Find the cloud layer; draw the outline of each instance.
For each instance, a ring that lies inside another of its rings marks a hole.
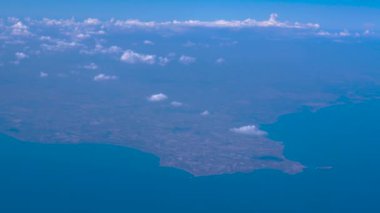
[[[243,28],[266,27],[291,28],[296,29],[317,29],[321,26],[315,23],[283,22],[277,20],[278,16],[276,13],[272,13],[267,20],[259,21],[254,19],[236,20],[225,20],[205,21],[195,20],[177,21],[177,20],[162,22],[156,22],[154,21],[146,22],[134,19],[130,20],[117,20],[112,22],[114,26],[119,27],[128,28],[132,28],[136,27],[141,28],[163,28],[184,27],[188,28],[189,27],[215,28]]]

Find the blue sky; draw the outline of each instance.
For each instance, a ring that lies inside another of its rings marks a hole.
[[[95,1],[85,0],[76,1],[72,0],[63,1],[43,0],[15,0],[11,2],[3,0],[0,3],[0,13],[3,16],[32,17],[52,17],[56,18],[69,17],[86,18],[86,17],[109,18],[113,17],[120,18],[135,18],[144,20],[197,19],[207,20],[216,19],[238,19],[251,18],[264,19],[271,13],[276,12],[283,18],[287,20],[306,22],[316,22],[321,24],[326,28],[345,28],[349,29],[376,28],[380,23],[380,1],[374,1],[344,0],[339,1],[317,0],[307,0],[285,1],[280,0],[262,1],[251,1],[247,0],[231,1],[217,1],[213,0],[209,1],[178,1],[162,0],[158,1],[146,0],[141,1],[129,0],[108,0],[110,1],[98,0]]]

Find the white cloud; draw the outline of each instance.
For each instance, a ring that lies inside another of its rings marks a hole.
[[[40,72],[40,76],[41,78],[45,78],[48,77],[48,73],[42,72]]]
[[[110,21],[103,22],[95,18],[88,18],[82,22],[78,22],[73,19],[51,19],[45,18],[39,22],[46,26],[56,26],[63,27],[76,26],[74,27],[99,25],[103,27],[105,26],[109,27],[124,28],[138,28],[151,29],[166,28],[168,29],[185,28],[201,27],[206,28],[244,28],[267,27],[287,28],[302,29],[316,29],[320,27],[319,24],[313,23],[287,22],[289,21],[279,21],[277,13],[272,13],[267,20],[258,20],[249,18],[242,20],[223,20],[223,19],[211,21],[191,20],[177,21],[179,20],[163,21],[162,22],[156,21],[141,21],[136,19],[120,20],[111,19]]]
[[[148,97],[148,100],[152,102],[156,102],[163,101],[167,99],[168,99],[167,95],[166,95],[162,93],[157,93],[159,94],[150,95],[152,96]]]
[[[98,66],[94,63],[89,63],[91,64],[84,65],[83,68],[86,69],[90,70],[94,70],[98,69]]]
[[[268,133],[259,129],[254,125],[246,125],[248,126],[244,126],[236,128],[232,128],[229,130],[235,133],[240,134],[241,134],[257,136],[263,136],[267,134]]]
[[[373,33],[371,31],[367,29],[367,31],[366,29],[363,33],[363,35],[367,36]]]
[[[174,107],[179,107],[183,106],[183,103],[177,101],[173,101],[172,103],[171,101],[171,105]]]
[[[167,57],[158,57],[158,64],[163,66],[170,62],[170,59]]]
[[[203,116],[208,116],[210,114],[209,111],[206,110],[202,112],[199,114]]]
[[[20,21],[17,22],[13,25],[11,27],[12,33],[11,31],[12,35],[23,36],[30,35],[30,33],[27,26],[25,25]]]
[[[321,31],[317,32],[317,35],[322,36],[329,36],[333,35],[329,32],[325,31]]]
[[[15,56],[18,61],[28,58],[29,56],[22,52],[17,52],[16,51]]]
[[[114,21],[114,25],[118,27],[122,27],[129,28],[133,27],[148,28],[162,28],[185,27],[192,27],[215,28],[243,28],[266,27],[288,28],[303,29],[317,29],[321,25],[313,23],[302,23],[296,22],[292,23],[288,22],[282,22],[277,20],[278,16],[276,13],[271,13],[268,20],[258,21],[254,19],[236,20],[225,20],[205,21],[195,20],[177,21],[177,20],[162,22],[157,22],[153,21],[147,22],[136,20]]]
[[[65,26],[65,27],[77,25],[76,21],[73,19],[54,19],[44,18],[40,23],[47,26]]]
[[[143,44],[144,43],[146,45],[154,45],[154,42],[153,42],[149,40],[144,40]]]
[[[52,41],[52,38],[49,36],[40,36],[39,40],[44,41]]]
[[[75,36],[77,39],[85,39],[90,38],[90,35],[88,34],[82,33],[80,33]]]
[[[91,55],[96,54],[118,54],[123,52],[121,48],[117,46],[114,45],[107,48],[100,44],[95,45],[95,48],[91,49],[85,49],[80,51],[80,53],[85,54]]]
[[[225,59],[223,58],[218,58],[217,60],[216,58],[216,63],[219,64],[223,64],[225,61]]]
[[[196,60],[196,58],[184,55],[183,55],[179,58],[179,62],[186,65],[194,63]]]
[[[368,36],[374,33],[370,32],[372,31],[367,30],[363,32],[356,32],[350,33],[346,28],[345,30],[338,32],[332,32],[324,31],[322,30],[316,33],[316,35],[324,37],[333,38],[344,38],[349,37],[347,38],[357,37]]]
[[[82,46],[82,45],[78,43],[73,41],[55,40],[51,43],[47,44],[41,44],[41,47],[46,50],[51,51],[63,51],[69,49],[77,48]]]
[[[124,20],[110,21],[114,22],[114,25],[118,27],[126,27],[128,28],[133,27],[137,27],[148,28],[157,27],[157,24],[159,23],[152,21],[148,22],[144,22],[139,20],[134,19],[130,19],[128,20]]]
[[[95,18],[89,18],[83,21],[85,22],[82,22],[86,25],[97,25],[101,24],[101,21]]]
[[[109,53],[117,53],[121,52],[121,48],[117,46],[114,45],[110,47],[107,49],[108,54]]]
[[[96,81],[103,81],[112,80],[116,80],[117,78],[117,76],[112,75],[99,74],[95,76],[94,76],[93,80]]]
[[[347,30],[345,30],[340,32],[337,34],[341,37],[347,37],[351,35],[349,31]]]
[[[191,41],[188,41],[182,45],[185,47],[192,47],[196,46],[196,43],[195,43]]]
[[[126,50],[122,55],[120,58],[121,61],[132,64],[140,63],[153,64],[156,62],[156,56],[154,55],[148,55],[137,53],[131,50]]]

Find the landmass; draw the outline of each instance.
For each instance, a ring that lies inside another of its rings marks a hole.
[[[261,129],[262,125],[274,123],[282,115],[307,109],[312,111],[335,104],[340,104],[353,98],[373,97],[380,84],[369,68],[365,75],[361,71],[373,59],[364,57],[362,51],[373,51],[368,44],[360,51],[354,51],[358,46],[323,40],[315,37],[318,26],[297,23],[279,22],[274,15],[265,22],[243,21],[244,28],[235,29],[236,21],[231,25],[224,25],[228,22],[169,22],[111,21],[103,22],[91,18],[79,23],[73,19],[63,20],[44,19],[40,20],[10,18],[0,22],[0,132],[24,141],[47,143],[104,143],[130,147],[159,156],[161,165],[182,169],[196,176],[201,176],[251,172],[260,169],[274,169],[290,174],[302,172],[305,166],[296,159],[287,159],[282,142],[271,139],[271,133]],[[329,52],[339,52],[339,56],[332,62]],[[358,59],[347,64],[347,57]]]

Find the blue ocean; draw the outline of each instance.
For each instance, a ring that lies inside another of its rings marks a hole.
[[[258,171],[248,174],[238,174],[195,178],[189,174],[176,169],[159,167],[159,159],[155,156],[127,148],[108,145],[90,144],[69,145],[65,144],[41,144],[19,141],[1,134],[0,142],[0,213],[16,213],[36,212],[40,213],[97,212],[243,212],[306,212],[310,213],[319,212],[329,213],[344,212],[380,212],[380,186],[379,182],[380,178],[380,136],[380,101],[370,101],[363,103],[332,106],[313,112],[306,109],[300,112],[283,116],[276,123],[263,127],[272,139],[285,143],[285,155],[290,159],[302,162],[307,168],[302,174],[290,175],[275,171]]]

